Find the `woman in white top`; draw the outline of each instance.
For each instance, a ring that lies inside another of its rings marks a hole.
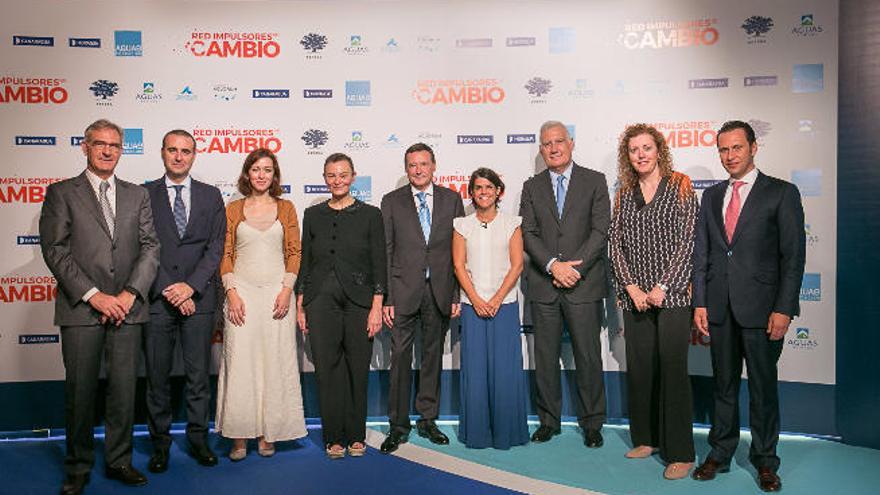
[[[523,268],[523,243],[519,216],[506,215],[498,210],[498,203],[504,191],[504,185],[497,173],[488,168],[479,168],[471,176],[468,188],[475,210],[470,216],[455,219],[452,248],[455,273],[461,287],[461,404],[459,428],[459,439],[468,447],[505,449],[528,442],[525,380],[522,363],[519,311],[517,298],[518,280]]]

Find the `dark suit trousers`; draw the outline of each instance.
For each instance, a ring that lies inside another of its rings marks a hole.
[[[577,391],[576,407],[580,426],[585,429],[601,429],[606,417],[606,406],[600,337],[603,302],[572,304],[560,295],[556,301],[551,303],[532,302],[534,333],[535,370],[537,390],[537,406],[540,423],[556,429],[560,426],[562,401],[559,364],[561,348],[561,337],[564,323],[570,334],[576,369]]]
[[[209,375],[211,355],[211,341],[214,322],[214,313],[199,313],[186,317],[179,314],[173,315],[162,313],[151,313],[151,319],[144,329],[144,342],[148,383],[146,402],[149,415],[149,429],[155,448],[168,450],[171,443],[170,429],[172,416],[170,376],[176,342],[180,342],[183,358],[185,378],[185,398],[187,413],[187,436],[191,445],[205,445],[207,440],[210,405],[210,392]]]
[[[715,406],[713,422],[709,437],[709,443],[712,448],[709,456],[724,465],[728,464],[733,456],[739,442],[739,391],[744,358],[747,366],[749,394],[749,413],[752,441],[750,449],[750,461],[756,467],[768,467],[774,470],[778,469],[780,461],[776,453],[780,426],[777,381],[777,363],[782,351],[783,340],[770,341],[765,328],[742,328],[728,309],[724,323],[710,325],[712,367],[715,379]]]
[[[64,463],[66,474],[80,474],[90,472],[95,459],[93,442],[96,394],[102,357],[104,358],[107,380],[105,422],[105,466],[117,467],[131,464],[132,441],[137,365],[141,335],[141,325],[124,324],[118,328],[114,325],[76,326],[61,327],[62,351],[65,368],[65,420],[67,452]]]
[[[411,430],[409,414],[411,401],[411,366],[415,333],[421,321],[421,365],[415,406],[421,420],[435,420],[439,414],[440,379],[444,340],[450,319],[442,314],[431,291],[430,281],[426,281],[418,312],[411,314],[395,314],[394,324],[392,328],[392,343],[389,398],[388,403],[390,424],[393,429],[405,434]]]
[[[366,433],[368,378],[373,346],[367,332],[367,321],[370,309],[357,305],[346,296],[333,271],[324,281],[316,297],[305,306],[309,336],[318,389],[324,443],[329,445],[338,444],[345,446],[355,442],[364,442]]]
[[[692,431],[693,411],[691,388],[688,370],[688,355],[691,330],[691,307],[654,309],[643,312],[623,311],[626,338],[627,388],[631,439],[634,446],[650,446],[659,448],[661,458],[668,463],[679,462],[693,462],[695,457]]]

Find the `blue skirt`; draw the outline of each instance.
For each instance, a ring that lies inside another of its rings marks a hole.
[[[523,369],[518,302],[503,304],[494,318],[485,319],[478,316],[471,305],[462,303],[461,318],[461,367],[460,374],[461,408],[459,420],[459,440],[468,447],[506,449],[528,443],[528,433],[526,403],[527,398],[525,376]]]

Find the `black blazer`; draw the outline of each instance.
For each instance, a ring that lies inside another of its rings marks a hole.
[[[191,201],[188,224],[183,238],[179,237],[169,201],[168,192],[164,177],[146,184],[152,206],[154,223],[161,245],[159,270],[150,292],[150,313],[172,312],[177,315],[177,310],[163,298],[162,290],[173,283],[184,282],[191,286],[195,292],[192,297],[198,313],[214,312],[217,306],[217,273],[222,256],[226,225],[225,209],[220,191],[215,187],[192,179]]]
[[[728,181],[724,181],[709,188],[704,191],[696,230],[693,279],[693,307],[707,307],[709,321],[716,324],[724,323],[728,306],[739,324],[748,328],[766,328],[770,313],[777,312],[793,317],[799,314],[799,293],[805,266],[805,242],[804,215],[799,192],[794,184],[759,173],[742,208],[732,240],[729,244],[725,233],[722,207]]]
[[[527,275],[529,297],[536,302],[553,302],[561,295],[573,303],[595,302],[602,299],[608,295],[606,259],[607,237],[610,220],[610,203],[605,174],[573,164],[572,172],[561,219],[559,218],[549,170],[545,170],[529,179],[523,185],[520,210],[525,251],[529,256]],[[558,289],[552,285],[552,276],[547,273],[546,266],[554,257],[562,261],[583,260],[582,264],[575,268],[581,273],[582,279],[571,289]]]
[[[378,208],[357,200],[344,210],[334,210],[325,202],[307,208],[304,213],[302,240],[302,260],[294,292],[303,295],[303,305],[307,305],[319,292],[326,278],[335,274],[347,297],[358,306],[370,308],[374,294],[384,294],[386,290],[386,260],[384,246],[384,232],[381,213]]]
[[[411,185],[407,184],[388,193],[382,199],[381,206],[386,238],[386,254],[389,261],[389,289],[384,305],[395,307],[395,314],[413,314],[419,309],[426,275],[426,269],[430,267],[430,286],[439,309],[443,315],[449,315],[452,303],[458,303],[460,297],[459,286],[454,274],[451,255],[453,219],[464,216],[464,209],[460,195],[447,188],[434,185],[430,237],[426,244],[413,197]]]

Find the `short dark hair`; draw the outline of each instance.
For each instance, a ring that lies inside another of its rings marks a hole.
[[[733,131],[737,129],[741,129],[745,132],[747,140],[750,145],[756,143],[756,137],[754,129],[747,122],[736,120],[732,120],[724,123],[718,131],[717,134],[719,135],[724,133]]]
[[[164,149],[167,138],[172,135],[184,137],[190,139],[193,145],[193,150],[195,153],[196,144],[195,140],[191,133],[185,130],[181,129],[176,129],[169,131],[163,136],[162,143],[162,147]]]
[[[351,157],[343,153],[338,153],[338,152],[330,155],[326,158],[323,166],[326,171],[327,165],[341,161],[345,161],[349,164],[352,174],[356,173]]]
[[[269,157],[273,164],[273,177],[272,182],[268,191],[269,195],[274,198],[279,198],[283,192],[280,184],[281,178],[281,173],[277,158],[273,152],[265,148],[257,148],[246,156],[237,185],[238,191],[245,196],[250,196],[253,190],[249,178],[249,170],[254,163],[263,158]]]
[[[434,152],[432,148],[428,145],[424,143],[420,142],[412,145],[405,151],[404,158],[404,163],[406,167],[406,156],[412,153],[425,151],[429,153],[432,163],[436,164]]]
[[[495,186],[498,191],[498,196],[495,201],[496,206],[499,204],[501,195],[503,194],[505,187],[503,182],[498,174],[492,169],[484,167],[480,167],[472,173],[468,185],[468,193],[471,198],[472,204],[475,204],[474,197],[474,191],[475,183],[478,178],[483,178],[490,181]]]

